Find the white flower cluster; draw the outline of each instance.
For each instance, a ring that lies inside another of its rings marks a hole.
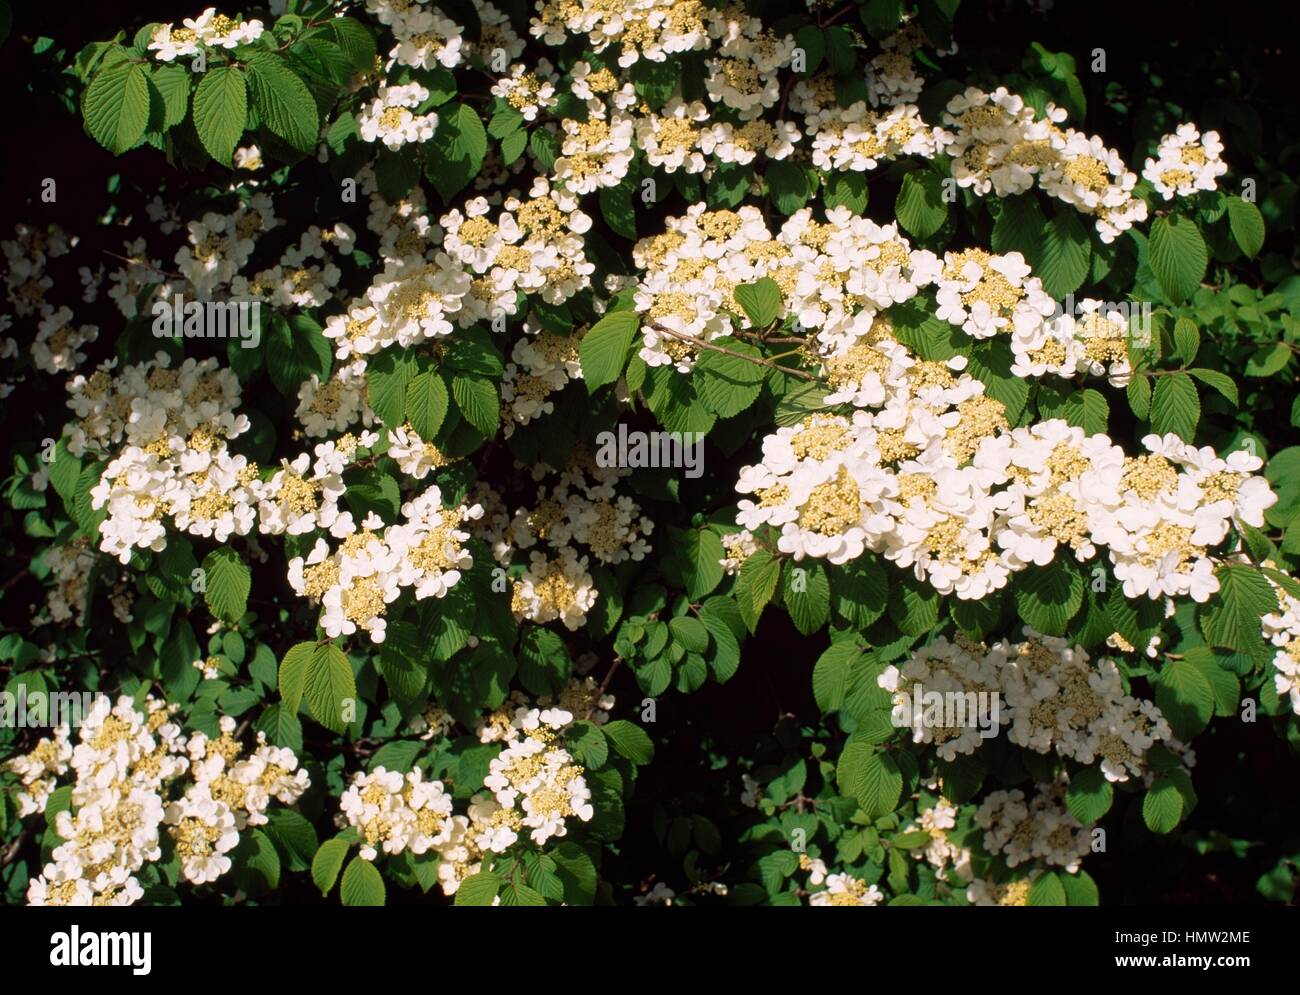
[[[216,8],[206,8],[197,18],[182,19],[183,27],[177,28],[171,23],[160,24],[154,29],[147,47],[159,61],[168,62],[198,54],[200,48],[216,48],[233,49],[239,45],[254,42],[263,35],[264,27],[260,20],[243,21],[239,16],[233,18],[216,12]]]
[[[697,0],[630,0],[614,3],[603,0],[542,0],[536,6],[536,16],[530,20],[530,33],[550,45],[562,45],[573,35],[586,35],[594,53],[599,54],[611,46],[618,48],[618,66],[626,68],[643,58],[653,62],[664,62],[672,55],[708,48],[709,39],[705,18],[718,13],[708,10]]]
[[[190,286],[175,288],[176,292],[190,291],[199,300],[211,299],[222,287],[230,287],[249,261],[260,237],[282,224],[275,216],[271,197],[263,192],[252,196],[247,203],[241,203],[230,213],[205,212],[199,220],[189,222],[186,227],[187,241],[175,254],[175,264]]]
[[[438,875],[444,894],[453,895],[463,880],[477,872],[485,855],[509,851],[526,831],[532,842],[539,845],[567,834],[566,820],[590,821],[594,814],[583,769],[563,747],[563,733],[575,720],[575,714],[561,707],[533,708],[517,692],[503,707],[485,717],[478,730],[482,743],[501,742],[505,748],[492,760],[484,783],[487,793],[473,794],[464,815],[454,813],[453,799],[441,781],[427,780],[418,768],[404,775],[378,766],[368,774],[357,774],[339,802],[342,815],[362,836],[361,857],[374,861],[381,851],[393,856],[408,851],[418,856],[433,851],[439,855]],[[560,696],[583,709],[613,707],[613,701],[596,688],[576,683]]]
[[[877,311],[908,300],[938,275],[939,262],[932,252],[912,249],[894,225],[880,226],[841,207],[829,210],[825,224],[814,221],[808,208],[793,214],[773,238],[757,207],[712,211],[697,203],[684,216],[668,219],[665,233],[639,241],[632,252],[637,267],[645,271],[635,290],[636,309],[644,315],[642,358],[649,366],[673,365],[683,374],[692,368],[699,348],[686,339],[710,340],[731,333],[733,319],[743,328],[750,325],[743,309],[734,297],[734,287],[766,277],[776,281],[782,292],[786,315],[792,315],[827,348],[844,349],[868,334]]]
[[[1145,754],[1155,742],[1170,739],[1170,728],[1155,703],[1126,694],[1117,664],[1108,658],[1092,663],[1085,649],[1060,638],[1044,636],[1026,626],[1026,639],[1016,644],[1004,639],[990,646],[959,637],[954,643],[941,636],[914,654],[901,666],[888,666],[876,682],[894,696],[893,723],[911,730],[914,743],[936,743],[939,757],[947,761],[975,752],[989,733],[997,731],[991,706],[997,700],[996,722],[1009,725],[1008,738],[1017,745],[1044,754],[1051,752],[1089,766],[1097,762],[1108,781],[1122,782],[1145,773]],[[936,715],[921,703],[932,691],[963,703],[960,713]]]
[[[512,435],[516,424],[527,425],[534,419],[554,412],[554,403],[549,397],[563,390],[571,380],[582,380],[582,373],[578,351],[585,329],[565,335],[548,330],[540,330],[529,320],[524,325],[525,336],[516,341],[511,354],[511,362],[506,365],[501,387],[501,395],[505,437]]]
[[[417,82],[403,85],[383,85],[379,87],[376,98],[357,115],[357,125],[361,138],[369,143],[381,141],[389,150],[396,150],[409,143],[421,143],[431,139],[438,125],[438,115],[432,111],[417,113],[422,104],[429,99],[431,93]]]
[[[375,860],[380,850],[392,856],[408,851],[418,855],[447,846],[453,835],[452,800],[441,780],[426,781],[418,768],[404,775],[378,765],[370,774],[358,773],[340,800],[340,809],[349,824],[358,830],[362,839],[360,854],[366,860]]]
[[[538,60],[536,68],[530,69],[522,63],[511,65],[508,76],[501,77],[491,88],[491,93],[519,112],[525,121],[535,121],[540,111],[554,107],[557,102],[555,84],[559,78],[550,62],[543,58]]]
[[[883,900],[884,896],[878,886],[844,873],[832,873],[825,876],[825,889],[810,894],[809,901],[810,906],[827,907],[878,906]]]
[[[1129,458],[1107,435],[1087,433],[1058,419],[1010,430],[1001,404],[983,393],[982,383],[957,372],[962,362],[918,362],[883,329],[826,362],[827,378],[837,390],[827,401],[877,405],[879,411],[858,410],[850,417],[820,413],[764,437],[762,463],[742,468],[736,487],[742,495],[736,522],[751,534],[764,525],[780,530],[776,548],[799,559],[808,554],[840,565],[870,550],[880,553],[945,594],[976,600],[1005,585],[1011,572],[1051,562],[1060,546],[1068,546],[1079,561],[1092,558],[1104,544],[1127,597],[1188,597],[1202,603],[1219,589],[1211,548],[1223,542],[1233,521],[1260,528],[1264,511],[1278,499],[1258,470],[1263,461],[1242,450],[1221,458],[1211,447],[1197,449],[1172,435],[1144,437],[1145,454]]]
[[[541,542],[560,552],[574,544],[583,545],[600,564],[611,566],[630,560],[639,561],[651,550],[646,538],[653,530],[653,522],[640,514],[640,506],[629,496],[616,494],[616,483],[630,472],[623,468],[603,468],[575,461],[559,472],[553,485],[539,485],[533,506],[518,508],[510,524],[508,537],[514,548],[527,550]],[[550,468],[542,464],[533,472],[539,477]]]
[[[1183,197],[1190,196],[1200,191],[1214,191],[1218,178],[1226,173],[1228,167],[1220,157],[1224,147],[1216,131],[1207,131],[1202,135],[1194,124],[1189,122],[1179,126],[1173,134],[1163,136],[1158,146],[1156,159],[1148,158],[1142,174],[1168,202],[1176,196]]]
[[[1279,697],[1288,696],[1294,713],[1300,716],[1300,600],[1281,588],[1275,587],[1275,592],[1279,600],[1279,610],[1262,616],[1262,633],[1276,649],[1273,659],[1275,688]]]
[[[932,805],[921,812],[920,819],[909,829],[927,833],[931,840],[923,847],[912,851],[913,858],[925,860],[934,870],[939,881],[956,883],[970,881],[972,876],[971,861],[972,855],[969,849],[959,845],[950,838],[950,831],[957,827],[958,808],[940,796]]]
[[[332,229],[325,231],[314,225],[308,227],[297,244],[286,249],[276,265],[258,272],[250,279],[242,275],[235,276],[230,282],[230,291],[234,298],[263,300],[278,308],[290,309],[319,307],[331,301],[342,272],[330,258],[331,250],[347,256],[352,252],[356,237],[350,226],[338,222]]]
[[[386,68],[391,70],[395,65],[399,65],[428,70],[440,66],[450,70],[462,62],[466,43],[462,36],[463,28],[448,17],[437,7],[420,0],[366,0],[366,11],[392,30],[396,44],[390,51]]]
[[[1049,102],[1041,119],[1023,98],[1001,86],[991,94],[972,86],[949,101],[943,118],[955,138],[946,153],[952,157],[952,173],[959,186],[981,195],[1011,196],[1029,191],[1036,184],[1047,193],[1093,217],[1101,240],[1108,243],[1136,223],[1147,219],[1147,204],[1132,194],[1138,180],[1115,151],[1108,149],[1100,138],[1061,127],[1067,112]]]
[[[987,796],[974,815],[975,823],[984,830],[983,845],[990,854],[1003,856],[1009,868],[1030,861],[1037,860],[1049,865],[1061,867],[1069,873],[1077,871],[1083,858],[1091,851],[1090,826],[1083,826],[1065,805],[1063,784],[1037,784],[1035,794],[1030,800],[1021,789],[995,791]]]
[[[409,588],[416,599],[443,597],[473,563],[473,556],[461,545],[470,538],[459,526],[482,515],[481,505],[443,508],[441,490],[432,486],[401,506],[402,520],[387,527],[373,511],[357,526],[350,513],[341,513],[330,529],[330,535],[341,541],[333,551],[323,536],[317,539],[309,555],[296,557],[289,562],[288,579],[296,593],[323,604],[320,624],[330,638],[365,630],[373,643],[385,640],[387,607]]]
[[[45,299],[54,279],[47,272],[49,260],[67,254],[76,243],[76,238],[69,239],[57,225],[50,225],[44,230],[25,224],[17,224],[14,239],[0,241],[6,264],[4,280],[6,301],[18,318],[34,316],[40,319],[30,350],[35,367],[45,373],[58,374],[74,370],[87,358],[80,348],[98,339],[98,326],[84,324],[78,327],[74,323],[72,310],[66,306],[56,308]],[[0,337],[0,359],[14,359],[19,351],[17,340]],[[0,315],[0,332],[8,331],[12,322],[11,315]],[[14,389],[9,382],[0,385],[0,400]]]
[[[233,535],[245,535],[252,529],[255,517],[257,466],[229,452],[226,444],[249,429],[248,417],[232,413],[239,406],[240,384],[232,371],[218,368],[217,360],[187,360],[174,370],[167,354],[160,352],[155,360],[124,368],[116,377],[110,374],[115,362],[110,360],[89,377],[79,375],[70,382],[68,405],[79,418],[65,431],[69,451],[74,455],[112,456],[90,495],[93,509],[107,509],[108,517],[100,527],[100,549],[127,563],[134,548],[159,550],[166,546],[166,517],[181,531],[222,541]]]
[[[124,694],[115,703],[106,695],[97,697],[79,728],[75,743],[66,725],[56,729],[54,737],[42,739],[33,751],[8,762],[24,784],[16,798],[20,818],[43,810],[60,777],[72,771],[70,805],[56,814],[54,828],[62,841],[51,853],[52,861],[28,886],[29,905],[130,905],[145,894],[135,875],[148,863],[161,859],[160,834],[163,826],[171,836],[184,879],[196,884],[209,883],[231,869],[229,853],[238,843],[241,829],[264,823],[270,801],[294,805],[310,785],[292,750],[270,746],[259,732],[257,748],[249,755],[234,737],[235,721],[227,716],[220,720],[221,735],[213,740],[200,732],[186,738],[172,718],[176,708],[150,696],[141,706]],[[182,793],[168,801],[177,787]]]

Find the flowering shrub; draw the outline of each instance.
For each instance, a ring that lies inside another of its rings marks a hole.
[[[1145,93],[1108,80],[1105,48],[1074,56],[1033,42],[1018,63],[958,43],[983,15],[942,0],[731,4],[694,0],[556,3],[274,0],[269,8],[135,22],[78,50],[13,33],[83,128],[72,147],[113,173],[106,192],[77,188],[49,165],[6,236],[1,350],[9,423],[4,541],[8,579],[0,819],[6,899],[48,905],[322,900],[357,905],[442,898],[461,904],[1092,904],[1134,897],[1097,884],[1168,852],[1210,855],[1266,899],[1291,900],[1300,868],[1293,832],[1238,830],[1229,810],[1199,813],[1198,759],[1218,772],[1245,738],[1293,777],[1300,730],[1300,419],[1294,379],[1300,282],[1276,232],[1293,231],[1295,185],[1263,157],[1259,117],[1215,105],[1193,120],[1195,93]]]

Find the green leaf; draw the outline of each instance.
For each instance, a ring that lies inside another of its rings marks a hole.
[[[87,131],[96,141],[115,155],[119,155],[135,146],[143,136],[149,120],[150,105],[149,78],[145,67],[139,63],[118,62],[100,70],[85,91],[82,100],[82,111]]]
[[[738,285],[733,290],[735,299],[741,306],[755,328],[762,329],[772,324],[777,318],[782,301],[781,291],[776,282],[770,278],[764,277],[754,283]]]
[[[1027,623],[1045,635],[1060,636],[1064,634],[1069,621],[1078,611],[1082,604],[1084,582],[1078,568],[1065,559],[1059,558],[1047,566],[1030,568],[1015,576],[1014,595],[1019,613]]]
[[[811,195],[811,190],[807,174],[801,166],[789,160],[770,161],[766,168],[766,180],[773,205],[784,215],[791,215],[803,207]]]
[[[319,846],[316,830],[306,818],[292,809],[273,807],[266,813],[267,821],[266,832],[276,844],[291,871],[300,871],[312,866],[313,860]]]
[[[1247,376],[1259,378],[1270,378],[1285,368],[1292,358],[1292,350],[1285,342],[1262,345],[1255,350],[1246,363],[1245,372]]]
[[[1207,249],[1199,228],[1192,220],[1176,215],[1169,215],[1155,219],[1151,229],[1148,251],[1149,264],[1161,288],[1172,303],[1180,303],[1190,297],[1200,284],[1207,267]]]
[[[306,663],[302,692],[312,716],[323,726],[337,733],[343,732],[348,723],[343,716],[347,701],[355,702],[357,694],[353,672],[347,656],[330,642],[315,647]]]
[[[408,386],[417,374],[417,366],[414,358],[408,351],[390,347],[381,351],[369,361],[366,372],[370,405],[374,412],[385,425],[392,427],[400,426],[406,419],[405,410]]]
[[[875,820],[891,813],[897,805],[904,781],[897,764],[890,755],[875,752],[871,746],[860,742],[848,742],[837,764],[836,779],[841,793],[854,798],[869,818]]]
[[[436,371],[427,371],[416,376],[408,383],[406,390],[405,413],[411,425],[423,440],[432,440],[442,425],[449,409],[450,399],[446,384],[441,374]]]
[[[823,713],[835,712],[842,707],[852,679],[855,665],[862,656],[862,650],[850,639],[844,639],[831,645],[818,659],[814,667],[812,677],[812,688],[817,705]]]
[[[756,631],[758,619],[775,592],[781,569],[780,563],[765,550],[760,549],[745,560],[740,569],[734,592],[734,596],[745,624],[751,633]]]
[[[741,355],[732,355],[714,350],[703,350],[693,373],[693,382],[698,395],[707,409],[722,418],[732,417],[745,410],[758,399],[765,375],[764,367],[741,356],[761,358],[761,353],[753,346],[730,337],[723,337],[712,341],[715,345]]]
[[[1201,414],[1201,410],[1198,392],[1191,378],[1182,372],[1176,372],[1157,378],[1153,395],[1150,417],[1152,429],[1162,435],[1171,431],[1187,442],[1193,441]]]
[[[320,137],[320,122],[316,103],[304,81],[291,70],[282,57],[270,52],[253,49],[245,56],[253,106],[262,124],[273,134],[287,142],[293,148],[305,154],[313,152]]]
[[[184,120],[189,111],[189,101],[192,73],[183,66],[172,64],[152,67],[150,79],[162,100],[163,106],[162,129],[169,129]]]
[[[1171,779],[1159,775],[1144,796],[1142,807],[1143,820],[1151,831],[1158,834],[1168,834],[1179,824],[1183,814],[1184,801],[1181,793]]]
[[[1168,659],[1161,670],[1156,687],[1156,703],[1166,718],[1171,728],[1180,739],[1188,740],[1204,729],[1213,715],[1215,703],[1214,688],[1199,668],[1186,660]]]
[[[349,843],[338,838],[333,838],[322,843],[313,858],[311,866],[311,875],[314,882],[324,897],[332,890],[349,849]]]
[[[1003,254],[1018,251],[1027,259],[1038,259],[1043,233],[1047,223],[1032,192],[1002,199],[1000,210],[991,233],[991,246],[996,253]]]
[[[614,382],[622,373],[627,361],[633,338],[639,324],[639,318],[635,311],[624,310],[608,313],[589,330],[579,345],[579,357],[584,379],[589,393],[594,392],[598,387]]]
[[[1065,891],[1068,905],[1082,907],[1095,907],[1099,905],[1099,894],[1097,886],[1091,877],[1086,872],[1080,871],[1075,874],[1059,874],[1058,877]]]
[[[640,726],[625,720],[615,720],[600,727],[616,752],[639,766],[643,766],[650,763],[654,754],[654,746],[649,736]]]
[[[861,173],[833,173],[825,182],[823,199],[827,210],[842,206],[848,208],[854,215],[861,215],[866,209],[868,202],[868,188],[865,174]]]
[[[783,572],[783,599],[788,612],[797,630],[805,636],[811,635],[823,627],[830,617],[830,588],[825,569],[816,560],[807,559],[801,563],[789,565]]]
[[[556,695],[568,682],[572,669],[572,662],[562,639],[550,630],[537,626],[529,626],[524,632],[520,642],[518,675],[526,690],[535,696]]]
[[[899,222],[906,231],[918,238],[924,239],[937,232],[947,219],[948,207],[942,197],[942,178],[931,169],[919,169],[904,175],[895,203],[895,212]]]
[[[1262,644],[1260,618],[1264,615],[1278,610],[1277,598],[1265,577],[1252,567],[1241,565],[1223,565],[1215,572],[1221,586],[1218,594],[1201,610],[1199,618],[1202,632],[1208,644],[1238,651],[1248,652]]]
[[[375,39],[370,29],[351,16],[329,18],[325,26],[333,35],[336,43],[348,57],[355,71],[360,72],[368,72],[373,69],[377,52]]]
[[[590,856],[575,843],[564,841],[548,853],[556,865],[555,873],[562,883],[564,901],[570,905],[589,905],[595,897],[597,886],[597,872]]]
[[[1200,333],[1194,320],[1184,316],[1176,319],[1173,332],[1175,345],[1175,356],[1185,365],[1189,365],[1194,362],[1200,347]]]
[[[340,888],[342,904],[349,907],[376,906],[384,906],[386,899],[386,890],[382,877],[372,863],[358,855],[353,857],[344,872]]]
[[[251,575],[248,567],[233,549],[223,547],[210,552],[203,562],[203,568],[205,572],[205,600],[210,611],[218,618],[231,623],[238,621],[246,611],[248,598],[251,588]]]
[[[1258,254],[1264,243],[1266,233],[1264,219],[1255,204],[1248,202],[1237,196],[1229,196],[1227,200],[1227,210],[1231,233],[1243,253],[1249,258],[1253,258]]]
[[[605,187],[600,190],[599,198],[602,214],[612,230],[627,239],[635,240],[637,236],[635,220],[636,214],[631,191],[625,183],[612,187]]]
[[[668,624],[674,641],[689,652],[698,654],[703,653],[708,649],[709,637],[708,631],[701,621],[694,617],[688,615],[671,619]]]
[[[1098,767],[1086,767],[1072,775],[1066,794],[1067,806],[1076,819],[1085,825],[1096,822],[1108,812],[1113,802],[1113,788]]]
[[[726,555],[720,539],[713,531],[705,529],[686,532],[678,557],[687,593],[693,601],[697,601],[714,590],[723,578],[724,572],[721,561]]]
[[[1238,388],[1232,377],[1219,371],[1210,369],[1198,368],[1186,371],[1190,375],[1218,392],[1235,407],[1240,403]]]
[[[248,109],[247,92],[244,74],[240,69],[232,67],[216,67],[208,70],[198,84],[193,101],[193,116],[195,129],[204,148],[217,162],[230,167],[233,150],[243,134]]]
[[[482,377],[457,374],[452,378],[452,394],[460,411],[467,421],[486,437],[491,438],[495,435],[500,421],[500,402],[496,386],[491,380]]]
[[[1082,284],[1088,272],[1090,257],[1090,242],[1076,211],[1066,210],[1054,216],[1042,230],[1035,263],[1035,272],[1042,280],[1044,291],[1053,298],[1060,298],[1077,290]]]
[[[1056,874],[1052,872],[1047,872],[1040,876],[1031,884],[1027,902],[1028,906],[1036,907],[1049,906],[1067,906],[1067,897],[1064,887]]]
[[[491,906],[498,893],[501,883],[496,875],[486,872],[480,872],[464,879],[456,890],[454,902],[455,906]]]
[[[277,314],[272,317],[266,343],[267,367],[272,383],[286,397],[296,398],[302,383],[314,374],[323,382],[328,380],[332,365],[332,349],[320,326],[308,314],[298,313],[286,318]]]

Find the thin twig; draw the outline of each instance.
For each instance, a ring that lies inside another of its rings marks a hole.
[[[801,370],[783,366],[766,359],[753,357],[703,340],[696,337],[677,332],[656,324],[652,324],[648,327],[686,343],[776,370],[785,374],[809,381],[825,383],[824,378]]]

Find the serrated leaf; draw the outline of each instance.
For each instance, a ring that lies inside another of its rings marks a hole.
[[[942,197],[942,178],[931,169],[919,169],[904,175],[895,203],[895,213],[900,224],[906,231],[918,238],[924,239],[937,232],[947,219],[948,207]]]
[[[1142,812],[1144,822],[1151,831],[1158,834],[1167,834],[1175,828],[1182,818],[1184,805],[1183,798],[1176,786],[1168,777],[1159,776],[1143,797]]]
[[[1084,584],[1082,576],[1072,563],[1059,558],[1047,566],[1029,568],[1016,576],[1014,591],[1017,608],[1022,618],[1041,633],[1054,636],[1063,635],[1070,620],[1078,611],[1082,604]]]
[[[579,345],[579,358],[588,392],[593,392],[599,387],[617,380],[626,365],[633,338],[639,324],[639,318],[636,312],[625,310],[608,313],[589,330]]]
[[[1044,291],[1053,298],[1060,298],[1072,293],[1080,287],[1087,275],[1091,254],[1090,241],[1075,211],[1069,210],[1057,214],[1042,228],[1035,263],[1035,274],[1041,278]]]
[[[450,397],[446,384],[441,374],[436,371],[426,371],[415,376],[406,387],[405,416],[420,437],[425,440],[432,440],[442,425],[449,409]]]
[[[1227,197],[1227,210],[1231,233],[1243,253],[1249,258],[1253,258],[1258,254],[1264,243],[1266,233],[1264,219],[1255,204],[1248,202],[1237,196]]]
[[[144,65],[132,62],[119,62],[99,70],[82,97],[82,111],[87,132],[101,145],[115,155],[119,155],[136,145],[143,136],[149,120],[150,107],[149,78]]]
[[[1185,441],[1192,442],[1201,416],[1201,410],[1198,392],[1190,377],[1182,372],[1174,372],[1169,375],[1157,378],[1152,400],[1150,418],[1152,429],[1159,434],[1173,432]]]
[[[615,720],[600,727],[616,753],[642,767],[652,761],[654,753],[653,742],[643,728],[627,720]]]
[[[864,743],[850,742],[845,746],[836,768],[836,779],[841,793],[855,799],[870,819],[878,819],[892,812],[897,805],[904,781],[897,764],[890,755],[875,752],[872,747]]]
[[[195,92],[193,104],[193,118],[196,132],[205,150],[219,163],[230,167],[233,150],[243,134],[248,108],[247,89],[244,74],[240,69],[232,67],[215,67],[204,73]]]
[[[254,49],[246,55],[252,103],[263,126],[303,154],[313,152],[320,137],[320,121],[316,103],[307,86],[279,55]]]
[[[500,402],[496,386],[492,381],[482,377],[463,375],[455,375],[452,380],[452,394],[461,413],[467,421],[477,429],[481,434],[490,439],[495,435],[500,422]]]
[[[699,397],[709,411],[722,418],[733,417],[746,409],[756,401],[761,391],[765,372],[762,366],[743,357],[761,358],[761,353],[753,346],[730,337],[713,340],[715,345],[740,355],[733,355],[713,350],[703,350],[693,372],[692,382]]]
[[[1204,276],[1208,259],[1206,245],[1198,227],[1192,220],[1176,215],[1168,215],[1156,219],[1152,226],[1148,248],[1148,258],[1151,269],[1162,289],[1171,302],[1178,304],[1192,296]]]
[[[353,857],[343,874],[340,890],[342,905],[351,907],[384,906],[386,899],[386,890],[382,877],[372,863],[358,855]]]
[[[211,612],[218,618],[228,622],[237,622],[247,609],[247,601],[251,588],[251,575],[247,565],[231,548],[225,547],[213,551],[203,560],[205,575],[205,600]]]
[[[1098,767],[1085,767],[1071,777],[1066,794],[1066,802],[1071,813],[1084,825],[1096,822],[1108,812],[1113,802],[1113,788]]]
[[[344,840],[333,838],[322,843],[313,858],[311,868],[312,879],[321,892],[322,896],[326,895],[333,889],[349,849],[349,844]]]
[[[1213,714],[1215,703],[1214,689],[1199,668],[1186,660],[1169,659],[1161,669],[1156,687],[1156,703],[1179,739],[1188,740],[1205,728]]]
[[[768,277],[764,277],[755,282],[736,286],[733,291],[734,296],[755,328],[762,329],[772,324],[777,318],[782,301],[782,296],[780,288],[775,281]]]

